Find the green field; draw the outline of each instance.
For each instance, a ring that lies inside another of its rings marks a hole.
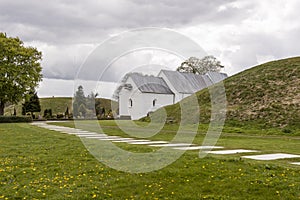
[[[78,137],[36,127],[29,124],[20,123],[16,124],[0,124],[0,163],[0,199],[142,199],[300,199],[300,167],[289,164],[290,161],[300,161],[300,159],[288,159],[273,161],[256,161],[240,158],[240,155],[209,155],[201,160],[198,156],[199,151],[188,151],[179,159],[170,165],[160,170],[147,173],[134,174],[117,171],[106,166],[95,159],[86,149]],[[260,150],[264,153],[278,152],[285,153],[299,153],[300,138],[296,136],[271,135],[263,133],[259,134],[251,134],[223,133],[217,144],[229,149],[240,148]],[[153,140],[171,140],[179,128],[175,125],[166,125],[160,133],[152,137]],[[108,135],[118,135],[127,136],[111,121],[100,121],[101,126]],[[139,152],[153,152],[159,148],[124,144],[118,146],[130,151]],[[196,144],[201,144],[204,138],[205,126],[199,130],[194,142]],[[89,120],[82,123],[86,130],[97,131]],[[57,125],[74,126],[71,122],[69,123],[57,123]],[[145,125],[144,123],[136,122],[140,125]]]

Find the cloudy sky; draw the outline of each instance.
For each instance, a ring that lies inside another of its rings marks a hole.
[[[285,1],[281,0],[238,0],[161,0],[157,1],[143,0],[111,0],[107,1],[93,0],[54,0],[50,1],[28,0],[0,0],[0,31],[4,32],[13,37],[18,36],[28,45],[37,47],[44,54],[42,63],[44,80],[40,85],[39,96],[71,96],[78,83],[74,80],[90,54],[107,40],[129,30],[150,27],[167,28],[175,31],[196,42],[207,54],[216,56],[226,67],[225,72],[232,75],[257,64],[272,60],[300,55],[300,31],[299,14],[300,1],[296,0]],[[184,58],[158,50],[141,50],[143,51],[127,53],[111,64],[116,69],[127,66],[129,71],[134,70],[131,66],[138,68],[152,64],[160,64],[162,68],[175,69]],[[109,97],[115,85],[107,82],[106,86],[98,86],[100,96]],[[175,47],[178,43],[174,37],[160,39],[170,43]],[[94,84],[89,82],[85,87],[87,93],[94,88]],[[107,47],[105,54],[117,52],[117,47],[112,48]],[[191,56],[200,56],[199,52],[191,52]],[[104,63],[92,63],[98,66]],[[117,80],[112,78],[111,82]],[[102,53],[99,57],[105,56]],[[112,75],[117,71],[113,70]]]

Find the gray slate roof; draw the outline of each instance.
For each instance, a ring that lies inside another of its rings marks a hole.
[[[191,73],[183,73],[176,71],[162,70],[161,73],[164,73],[175,89],[176,90],[180,93],[192,94],[215,83],[209,76],[205,75],[199,75]],[[217,78],[214,79],[220,78],[216,75],[214,74]]]
[[[142,75],[137,73],[134,73],[129,75],[137,86],[140,91],[144,93],[148,93],[167,94],[173,94],[173,93],[170,89],[166,83],[161,77],[147,76]]]
[[[223,73],[213,72],[208,72],[207,74],[212,81],[214,82],[212,83],[217,83],[223,80],[228,77],[227,74]]]
[[[209,72],[204,75],[199,75],[191,73],[184,73],[176,71],[162,70],[161,69],[161,73],[164,73],[170,82],[177,92],[187,94],[192,94],[209,86],[219,82],[227,78],[227,74],[215,72]],[[138,73],[134,73],[129,75],[137,86],[141,92],[146,93],[169,94],[173,94],[173,93],[166,83],[161,77],[147,76]]]

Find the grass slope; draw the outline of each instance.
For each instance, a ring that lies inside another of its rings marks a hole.
[[[291,131],[287,128],[300,128],[300,70],[300,57],[296,57],[277,61],[269,62],[252,68],[228,78],[224,82],[228,104],[226,121],[227,125],[240,126],[259,126],[263,128],[278,127],[282,128],[286,126],[286,132]],[[196,93],[199,102],[201,113],[201,122],[208,123],[210,119],[210,109],[211,107],[208,89],[205,89]],[[181,112],[179,103],[177,104],[165,107],[169,117],[178,122],[181,120],[180,112]],[[195,110],[188,105],[190,105],[191,98],[188,97],[180,103],[187,107],[191,114],[186,121],[196,121],[193,118]]]
[[[41,115],[45,109],[52,109],[52,113],[55,114],[61,113],[65,113],[65,112],[68,106],[69,110],[69,112],[72,112],[72,97],[51,97],[47,98],[40,98],[41,111]],[[111,103],[112,101],[109,99],[100,98],[101,106],[102,107],[104,107],[107,111],[111,109]],[[5,115],[11,115],[13,112],[14,106],[8,106],[5,110]],[[17,105],[16,106],[17,114],[20,115],[21,115],[22,109],[22,105],[21,103]],[[115,106],[116,102],[113,102],[113,103]]]
[[[51,98],[51,97],[49,98],[40,98],[41,110],[43,111],[46,109],[52,109],[52,112],[55,114],[60,113],[64,113],[68,107],[70,112],[72,112],[72,98],[70,97],[57,97]]]

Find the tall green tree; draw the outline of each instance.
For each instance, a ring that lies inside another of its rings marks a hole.
[[[94,113],[95,109],[96,99],[98,95],[98,93],[91,92],[87,97],[86,99],[87,105],[87,109],[92,110]]]
[[[67,108],[65,112],[65,118],[67,118],[68,119],[70,115],[69,113],[69,109],[67,105]]]
[[[13,115],[16,116],[17,114],[17,112],[15,107],[14,106]]]
[[[26,113],[30,112],[32,117],[33,117],[33,113],[36,112],[40,112],[41,110],[40,102],[38,96],[36,92],[30,92],[29,97],[30,98],[26,98],[25,103],[23,105],[23,109],[25,110],[25,114]]]
[[[84,92],[83,87],[80,85],[77,90],[74,96],[73,103],[73,113],[74,117],[76,117],[80,116],[80,112],[85,114],[86,113],[82,110],[86,109],[86,98]]]
[[[4,110],[5,104],[9,102],[16,103],[23,99],[29,92],[34,90],[34,89],[42,79],[42,75],[41,72],[42,70],[40,62],[42,58],[42,53],[33,47],[25,47],[23,42],[18,38],[9,37],[4,33],[0,33],[0,97],[0,115],[4,115]]]

